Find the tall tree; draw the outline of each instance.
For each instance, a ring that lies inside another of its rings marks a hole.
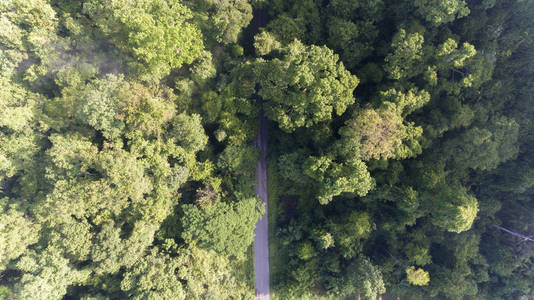
[[[148,0],[132,2],[120,0],[106,1],[94,0],[84,4],[84,13],[90,16],[101,31],[110,37],[114,44],[140,61],[142,65],[138,66],[142,72],[149,72],[158,79],[168,74],[172,68],[178,68],[184,64],[190,64],[200,56],[203,45],[201,32],[191,21],[192,15],[191,11],[177,0]]]
[[[230,257],[242,258],[247,248],[252,244],[254,235],[254,226],[259,219],[263,214],[264,209],[255,198],[249,198],[230,204],[219,201],[214,203],[209,203],[200,207],[189,205],[183,205],[184,214],[182,238],[189,244],[195,244],[202,248],[215,251],[220,254]]]
[[[258,93],[265,101],[265,111],[268,118],[277,122],[282,130],[291,132],[300,127],[309,127],[319,123],[331,120],[334,115],[340,115],[345,112],[348,106],[355,102],[353,92],[358,83],[358,79],[345,69],[342,62],[338,62],[338,56],[326,47],[306,46],[299,41],[294,41],[282,50],[282,56],[268,61],[258,60],[255,71],[260,87]]]

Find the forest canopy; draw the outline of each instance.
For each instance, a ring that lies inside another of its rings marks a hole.
[[[268,122],[268,148],[271,237],[271,293],[279,299],[377,299],[380,295],[403,299],[534,299],[534,38],[534,0],[148,0],[4,0],[0,2],[0,299],[254,299],[253,256],[254,226],[267,210],[255,191],[256,165],[262,154],[253,141],[258,133],[258,116],[264,112]]]

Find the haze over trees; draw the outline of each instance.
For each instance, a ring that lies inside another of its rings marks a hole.
[[[262,106],[269,121],[269,170],[275,179],[278,210],[273,242],[277,248],[271,289],[281,299],[339,298],[354,296],[372,300],[383,294],[404,299],[524,299],[534,298],[534,245],[529,239],[534,233],[534,1],[530,0],[413,0],[330,0],[224,0],[101,0],[79,1],[49,0],[0,0],[0,299],[251,299],[254,295],[251,254],[255,224],[265,210],[255,195],[255,166],[260,154],[252,142],[257,133],[257,115]]]

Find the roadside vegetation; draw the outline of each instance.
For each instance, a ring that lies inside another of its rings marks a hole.
[[[0,0],[0,299],[254,299],[253,254],[254,226],[265,210],[255,193],[255,169],[259,154],[253,142],[258,130],[258,113],[262,105],[269,123],[269,217],[272,290],[276,299],[374,299],[385,294],[403,299],[534,299],[534,134],[534,0],[223,0]]]

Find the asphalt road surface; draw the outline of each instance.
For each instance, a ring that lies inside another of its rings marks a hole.
[[[258,115],[259,123],[259,130],[255,142],[256,146],[260,149],[261,153],[260,159],[257,164],[256,173],[257,186],[256,187],[256,192],[265,204],[265,213],[255,226],[254,251],[255,288],[256,300],[266,300],[270,299],[269,265],[268,228],[268,203],[267,180],[267,122],[262,109]]]

